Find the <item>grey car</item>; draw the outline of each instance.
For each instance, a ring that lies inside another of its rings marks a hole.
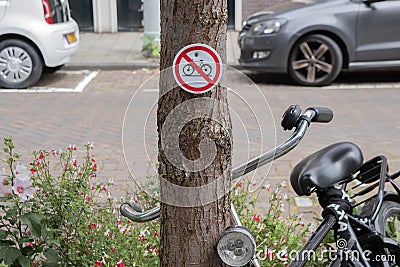
[[[269,11],[256,13],[247,19],[242,30],[239,35],[239,42],[241,50],[240,63],[243,68],[260,69],[271,72],[287,73],[299,84],[310,86],[324,86],[333,82],[342,69],[354,70],[396,67],[400,67],[400,0],[318,0],[314,1],[291,1],[275,7]]]

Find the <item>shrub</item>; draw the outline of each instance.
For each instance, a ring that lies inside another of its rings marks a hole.
[[[92,154],[92,148],[90,144],[86,145],[86,155],[81,163],[74,155],[76,146],[70,146],[64,151],[36,151],[29,170],[24,166],[17,163],[21,156],[13,152],[14,146],[11,138],[5,138],[5,151],[7,155],[7,161],[11,175],[2,174],[1,206],[0,231],[0,260],[11,266],[154,266],[158,265],[158,239],[159,227],[157,222],[137,225],[119,215],[119,205],[123,200],[112,199],[108,192],[113,183],[95,183],[97,164]],[[142,192],[138,192],[137,200],[147,205],[151,198]],[[50,171],[52,166],[57,164],[62,167],[59,175],[53,176]],[[16,189],[17,183],[21,184],[20,180],[24,181],[24,188]]]
[[[72,144],[66,150],[37,151],[33,153],[34,159],[28,168],[19,164],[20,155],[14,152],[15,148],[11,138],[4,138],[7,172],[3,170],[0,177],[0,266],[80,266],[84,267],[105,266],[159,266],[158,252],[159,246],[159,224],[157,220],[142,224],[138,224],[120,216],[119,207],[123,200],[112,197],[109,191],[113,184],[112,179],[105,183],[99,183],[96,176],[98,169],[91,143],[85,146],[85,154],[81,160],[76,157],[77,148]],[[267,194],[268,209],[263,216],[255,213],[255,206],[259,200],[257,196],[249,192],[250,184],[238,183],[232,193],[232,200],[243,220],[243,224],[251,230],[257,240],[257,252],[263,266],[282,266],[287,263],[285,251],[299,249],[309,233],[311,225],[305,225],[299,217],[285,213],[284,208],[290,209],[291,201],[285,194],[286,185],[282,183],[273,188],[269,186],[261,187]],[[135,198],[130,200],[147,209],[156,206],[156,201],[142,189],[135,193]],[[60,167],[60,171],[55,171],[56,167]]]
[[[263,215],[255,213],[256,204],[261,200],[259,197],[262,192],[258,191],[257,194],[251,194],[249,189],[253,186],[250,182],[245,184],[238,182],[232,196],[232,200],[242,220],[243,225],[249,229],[256,239],[257,245],[257,256],[261,265],[271,267],[288,265],[289,261],[289,251],[299,251],[310,234],[311,228],[311,224],[305,224],[302,220],[302,216],[290,214],[291,207],[293,200],[287,197],[285,182],[278,184],[274,187],[268,185],[262,186],[260,190],[266,191],[266,199],[261,201],[266,201],[268,209]]]

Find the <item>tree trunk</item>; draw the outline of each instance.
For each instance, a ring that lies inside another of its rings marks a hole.
[[[230,223],[230,177],[232,144],[231,123],[227,101],[227,90],[221,86],[217,86],[209,92],[199,95],[191,94],[178,87],[173,80],[171,67],[175,56],[182,47],[195,43],[204,43],[214,48],[220,54],[223,64],[226,60],[227,0],[161,0],[161,36],[160,69],[162,70],[160,80],[160,95],[157,113],[159,159],[159,171],[161,194],[161,235],[160,262],[161,266],[179,267],[184,266],[201,266],[208,267],[223,266],[216,251],[216,244],[220,235]]]

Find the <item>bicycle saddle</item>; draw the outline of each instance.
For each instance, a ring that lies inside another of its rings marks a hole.
[[[313,188],[324,189],[348,177],[358,169],[362,165],[363,157],[361,150],[355,144],[348,142],[343,142],[330,145],[308,156],[299,162],[292,171],[290,178],[291,186],[298,195],[310,195]]]

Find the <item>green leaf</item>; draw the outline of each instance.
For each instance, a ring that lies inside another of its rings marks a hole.
[[[16,248],[14,247],[6,246],[2,246],[0,249],[0,258],[3,259],[6,264],[11,265],[18,257],[22,256],[21,252]]]
[[[17,257],[19,258],[17,259],[21,266],[24,267],[30,267],[32,262],[33,261],[23,256],[19,256],[21,257]]]
[[[9,232],[4,230],[0,230],[0,240],[3,240],[7,238],[7,237],[10,233]]]
[[[61,245],[59,241],[57,240],[47,240],[46,243],[46,245],[50,247],[54,245],[59,246],[57,247],[61,247]]]
[[[44,251],[44,255],[47,259],[48,261],[53,262],[57,262],[61,259],[60,258],[58,254],[58,251],[52,248],[49,248]]]
[[[56,263],[52,262],[44,262],[42,266],[45,267],[59,267],[60,265]]]
[[[27,225],[29,229],[33,236],[38,237],[42,236],[41,235],[41,231],[42,227],[41,221],[43,220],[44,216],[36,213],[28,213],[21,216],[20,219],[22,223]]]
[[[20,250],[22,254],[26,256],[30,256],[34,254],[35,253],[32,247],[30,246],[26,246],[24,247]]]
[[[15,241],[9,240],[0,240],[0,247],[9,246],[14,246],[17,245],[13,242]]]

